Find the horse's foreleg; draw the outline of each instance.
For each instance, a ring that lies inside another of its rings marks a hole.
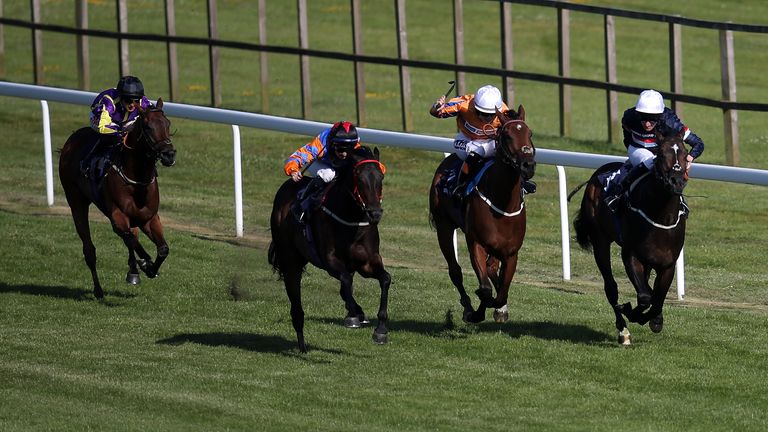
[[[650,275],[650,268],[641,263],[629,250],[629,248],[622,248],[622,258],[626,273],[637,293],[637,307],[633,309],[634,313],[638,314],[649,307],[651,303],[651,289],[648,283]]]
[[[128,218],[121,213],[116,211],[112,213],[112,226],[113,230],[123,241],[128,251],[128,263],[129,269],[126,278],[126,282],[135,285],[140,283],[140,279],[135,256],[135,252],[137,241],[135,229],[131,229]]]
[[[378,322],[373,334],[373,339],[375,343],[380,344],[388,343],[388,330],[387,326],[388,320],[388,294],[391,281],[391,275],[382,267],[377,277],[379,282],[381,291],[379,309],[377,314]]]
[[[67,198],[71,208],[71,212],[77,233],[81,240],[83,246],[82,251],[85,261],[90,271],[92,276],[94,295],[96,298],[101,299],[105,296],[99,280],[96,267],[96,249],[92,241],[89,225],[88,212],[89,204],[76,203],[74,199],[70,199],[69,194]]]
[[[661,332],[663,328],[663,306],[675,273],[675,267],[672,266],[657,273],[654,283],[651,302],[651,307],[646,311],[638,322],[642,325],[649,321],[649,328],[655,333]]]
[[[512,280],[516,271],[516,267],[518,262],[518,255],[515,253],[507,258],[507,260],[502,263],[500,271],[500,286],[497,286],[497,296],[493,303],[494,311],[494,320],[498,323],[503,323],[507,321],[509,316],[507,305],[508,301],[508,295]]]
[[[463,282],[463,276],[461,268],[456,258],[456,251],[454,247],[453,238],[455,229],[450,226],[443,224],[436,224],[438,241],[440,249],[448,266],[449,276],[453,284],[456,288],[460,296],[460,303],[463,308],[463,319],[466,321],[469,315],[474,312],[470,298],[467,294]]]
[[[160,267],[169,254],[169,247],[163,235],[163,227],[160,221],[159,215],[155,214],[153,218],[147,223],[141,227],[142,231],[157,246],[157,256],[153,264],[151,260],[143,262],[142,269],[148,277],[153,278],[158,274]]]
[[[360,328],[364,324],[369,323],[362,309],[355,299],[354,299],[352,286],[354,274],[346,271],[338,272],[338,279],[340,282],[340,295],[345,304],[345,308],[347,309],[347,314],[344,320],[344,326],[348,328]]]

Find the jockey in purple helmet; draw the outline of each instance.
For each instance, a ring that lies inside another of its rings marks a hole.
[[[91,105],[90,122],[92,128],[99,133],[100,139],[84,159],[88,160],[91,155],[100,153],[111,148],[122,141],[126,134],[128,129],[137,119],[139,112],[138,108],[145,109],[151,108],[151,104],[144,94],[144,86],[138,78],[133,76],[125,76],[120,79],[115,88],[110,88],[99,93]]]

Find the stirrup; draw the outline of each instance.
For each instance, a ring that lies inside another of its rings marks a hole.
[[[604,204],[605,204],[612,213],[616,213],[619,208],[619,204],[621,201],[622,194],[618,194],[618,195],[609,196],[603,199]]]

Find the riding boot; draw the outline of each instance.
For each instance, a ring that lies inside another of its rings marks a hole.
[[[306,220],[306,214],[315,208],[319,202],[320,194],[326,183],[319,177],[314,177],[303,191],[298,197],[291,209],[293,214],[297,221],[304,223]]]
[[[482,156],[474,152],[470,152],[464,162],[458,175],[457,184],[452,193],[452,197],[455,203],[461,203],[467,186],[472,180],[481,166]]]
[[[609,183],[608,187],[605,193],[604,202],[609,209],[614,213],[618,210],[621,199],[625,193],[635,181],[650,170],[642,163],[631,169],[624,179],[616,183]]]

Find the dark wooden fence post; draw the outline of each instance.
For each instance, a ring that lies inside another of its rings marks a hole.
[[[363,127],[367,127],[367,122],[365,104],[365,93],[366,89],[363,63],[354,61],[355,79],[355,90],[356,102],[357,124]],[[360,9],[360,0],[351,0],[352,38],[353,36],[353,53],[358,55],[363,53],[362,33],[361,31],[362,27]]]
[[[454,38],[455,62],[458,65],[465,65],[464,46],[464,31],[463,8],[463,0],[454,0],[453,5]],[[466,94],[466,76],[465,72],[456,72],[455,77],[456,83],[456,87],[458,94]]]
[[[269,110],[269,83],[268,62],[267,53],[263,51],[259,52],[260,72],[261,96],[261,109],[263,113],[267,113]],[[259,42],[262,46],[267,44],[267,30],[266,23],[267,19],[266,12],[266,0],[259,0],[258,5],[258,16],[259,38]]]
[[[0,23],[0,78],[5,78],[5,52],[4,31],[4,25]],[[0,17],[4,16],[3,15],[3,0],[0,0]]]
[[[127,39],[119,38],[118,41],[118,49],[119,73],[121,77],[130,74],[129,55],[129,44]],[[118,32],[121,34],[128,32],[128,15],[127,0],[117,0],[117,16]]]
[[[733,33],[729,30],[720,30],[720,37],[721,67],[721,79],[722,97],[724,101],[736,102],[736,87],[735,64],[733,44]],[[723,114],[725,137],[725,152],[726,162],[728,165],[737,166],[740,162],[738,122],[737,111],[734,109],[725,109]]]
[[[219,47],[212,44],[209,47],[210,76],[211,94],[211,103],[213,107],[220,107],[222,102],[221,91],[221,84],[219,68]],[[209,39],[218,39],[217,14],[217,9],[216,0],[207,0],[208,8],[208,29]]]
[[[177,48],[176,43],[168,42],[166,45],[167,50],[168,70],[170,101],[177,101],[179,97],[178,86],[178,69]],[[176,36],[175,23],[175,9],[174,0],[165,0],[165,12],[166,34],[169,36]]]
[[[669,23],[669,53],[670,75],[670,88],[673,93],[680,94],[683,92],[682,68],[682,49],[681,28],[679,24]],[[672,109],[676,112],[678,116],[682,117],[682,104],[676,100],[672,100]]]
[[[512,27],[512,3],[502,2],[500,6],[501,19],[502,67],[506,70],[514,70],[514,65]],[[510,104],[516,103],[515,98],[514,81],[511,77],[504,76],[502,79],[502,92],[505,100]]]
[[[557,11],[558,17],[558,53],[559,61],[558,65],[559,75],[562,77],[570,77],[570,51],[569,10],[558,7]],[[560,122],[560,136],[571,136],[572,115],[571,92],[571,86],[560,83],[559,88]]]
[[[615,25],[613,16],[605,15],[604,20],[606,80],[609,83],[617,83],[616,63]],[[618,112],[618,99],[616,91],[608,90],[606,96],[608,123],[608,142],[621,142],[621,129]]]
[[[44,84],[44,73],[42,35],[42,31],[38,30],[32,30],[32,36],[33,66],[34,80],[35,84],[40,85]],[[41,19],[40,0],[30,0],[31,10],[31,18],[34,23],[40,23]]]
[[[90,90],[89,46],[89,41],[88,36],[82,35],[76,35],[77,54],[78,74],[79,88],[83,90]],[[80,29],[88,29],[88,15],[87,0],[77,0],[76,5],[76,26]]]
[[[398,66],[401,86],[401,99],[403,130],[409,132],[413,130],[412,110],[411,105],[412,100],[411,93],[411,85],[409,68],[402,66]],[[407,31],[406,28],[406,0],[395,0],[395,6],[397,23],[398,59],[408,59]]]

